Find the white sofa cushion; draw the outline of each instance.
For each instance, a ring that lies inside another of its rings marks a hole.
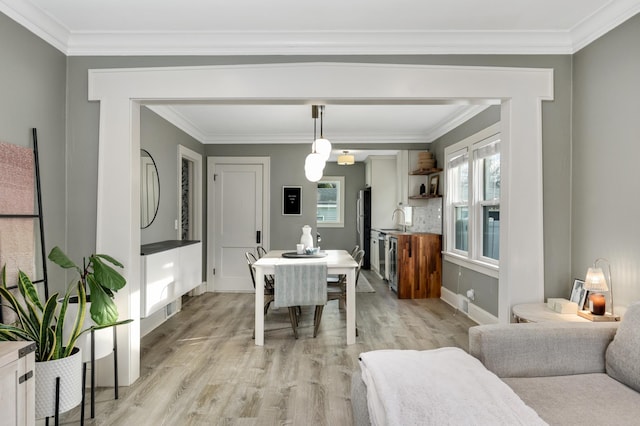
[[[625,314],[623,319],[613,340],[609,345],[606,352],[606,371],[608,375],[623,383],[637,391],[640,392],[640,303],[636,303],[631,305]]]

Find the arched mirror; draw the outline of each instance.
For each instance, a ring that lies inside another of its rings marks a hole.
[[[144,229],[151,225],[157,214],[159,206],[160,188],[158,170],[155,162],[147,150],[141,149],[140,178],[140,194],[141,198],[140,203],[140,214],[141,228]]]

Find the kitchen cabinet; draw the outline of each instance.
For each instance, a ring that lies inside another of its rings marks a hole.
[[[1,425],[29,426],[35,424],[35,379],[34,375],[35,363],[35,353],[36,345],[32,342],[0,342],[0,411],[2,418]]]
[[[370,264],[371,270],[375,271],[379,276],[379,240],[378,242],[379,232],[375,231],[371,231],[370,247],[371,251],[370,252]]]
[[[396,160],[394,156],[369,156],[365,162],[366,180],[367,186],[371,187],[371,227],[379,229],[392,228],[395,226],[392,219],[392,213],[396,206],[397,195],[396,190]]]
[[[403,299],[434,298],[440,298],[442,272],[442,259],[441,255],[442,245],[442,236],[438,234],[417,233],[411,234],[396,234],[398,243],[397,252],[397,290],[398,298]]]

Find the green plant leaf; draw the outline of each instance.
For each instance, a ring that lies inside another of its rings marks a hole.
[[[23,271],[19,271],[18,276],[18,286],[21,293],[26,301],[30,301],[34,305],[40,309],[40,311],[43,311],[43,307],[37,290],[27,275]]]
[[[91,303],[90,314],[91,312],[91,317],[96,324],[101,325],[113,324],[118,318],[118,312],[114,300],[106,294],[104,290],[96,281],[92,276],[87,276],[90,290]]]
[[[86,295],[84,286],[80,280],[77,284],[78,308],[73,328],[66,346],[66,348],[64,356],[70,356],[78,338],[83,333],[82,328],[86,312]],[[70,293],[68,293],[63,304],[64,311],[66,311]]]
[[[17,341],[24,340],[28,341],[32,340],[32,336],[31,336],[22,329],[14,326],[4,324],[0,324],[0,341]]]
[[[25,332],[31,336],[31,340],[37,340],[37,335],[39,328],[37,324],[33,324],[30,314],[24,306],[18,302],[13,293],[4,287],[0,287],[0,296],[8,301],[11,308],[17,315],[20,326]]]
[[[78,272],[78,273],[82,275],[82,269],[73,262],[57,245],[51,251],[48,256],[49,261],[50,260],[59,266],[66,269],[75,268]]]
[[[95,256],[103,259],[107,261],[115,266],[117,266],[121,268],[124,268],[124,265],[120,262],[114,258],[108,255],[104,254],[97,254],[93,256]]]
[[[45,356],[45,360],[49,360],[53,354],[59,352],[56,343],[56,336],[53,331],[55,327],[55,322],[54,324],[56,310],[58,306],[57,294],[48,299],[45,305],[42,320],[40,324],[40,337],[38,345],[39,345],[42,355]]]
[[[114,269],[102,261],[101,258],[105,256],[103,255],[98,256],[93,254],[90,258],[93,269],[93,274],[97,283],[103,287],[116,291],[118,291],[126,285],[126,281],[122,275]]]

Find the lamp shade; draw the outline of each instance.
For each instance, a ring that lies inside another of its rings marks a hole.
[[[320,154],[314,152],[308,155],[305,160],[305,176],[309,181],[313,182],[317,182],[322,178],[325,165],[325,162]]]
[[[589,291],[598,292],[608,291],[609,289],[603,272],[601,268],[593,267],[588,268],[585,280],[584,288]]]
[[[321,138],[315,140],[314,145],[315,143],[315,152],[321,155],[325,163],[329,158],[331,154],[332,146],[328,139]]]
[[[348,151],[344,151],[344,154],[338,156],[337,163],[339,165],[353,165],[355,161],[354,156],[355,155],[348,154]]]

